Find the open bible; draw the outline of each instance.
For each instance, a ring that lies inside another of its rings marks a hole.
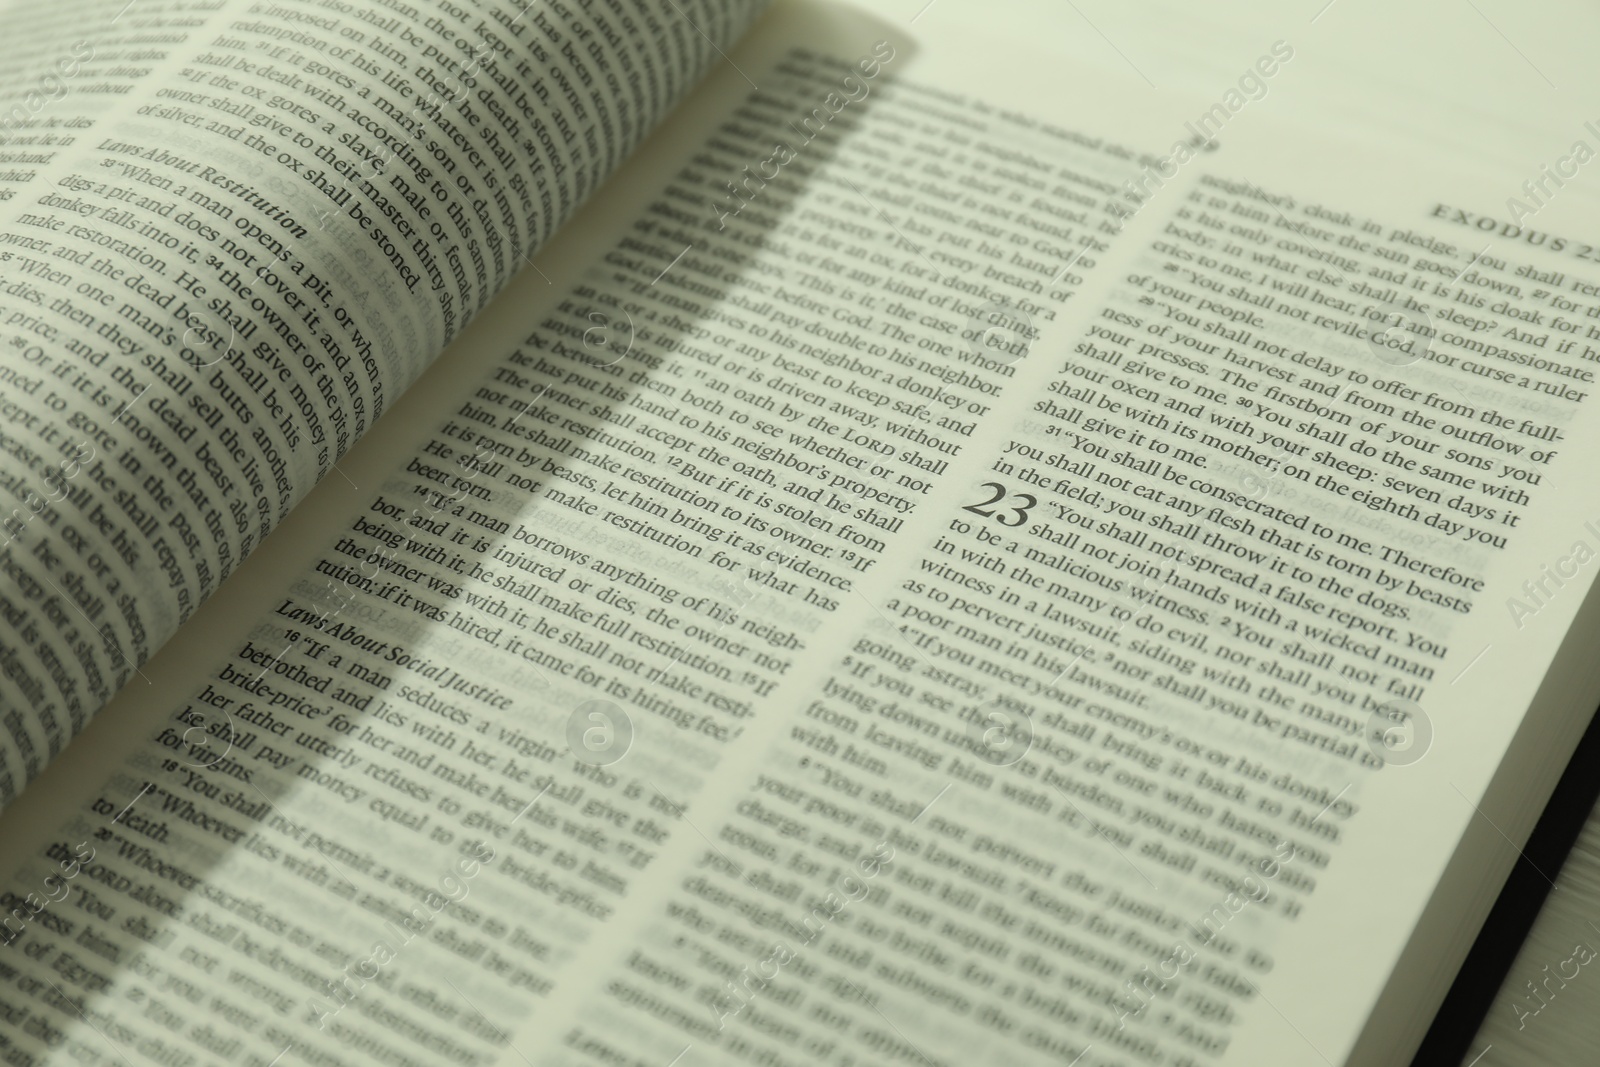
[[[913,10],[891,19],[840,5],[733,0],[120,0],[0,9],[9,50],[0,108],[0,1063],[213,1064],[1205,1064],[1405,1062],[1600,693],[1588,655],[1600,488],[1586,478],[1600,341],[1600,253],[1570,221],[1594,204],[1550,171],[1518,190],[1460,146],[1304,134],[1255,113],[1309,61],[1294,35],[1267,33],[1209,98],[1086,99],[1123,76],[1064,62],[1011,31]],[[1589,134],[1550,166],[1569,178],[1593,153]]]

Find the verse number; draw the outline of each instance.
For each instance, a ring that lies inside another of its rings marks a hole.
[[[1004,484],[993,482],[987,482],[982,485],[993,490],[993,495],[987,499],[975,504],[965,505],[962,509],[987,518],[992,517],[1003,526],[1014,527],[1021,526],[1026,520],[1028,512],[1037,505],[1037,499],[1031,494],[1025,493],[1009,494]],[[995,508],[1003,500],[1007,500],[1009,505],[1004,508]],[[1009,504],[1009,501],[1022,501],[1022,504]],[[1007,515],[1015,515],[1014,521],[1008,520]]]

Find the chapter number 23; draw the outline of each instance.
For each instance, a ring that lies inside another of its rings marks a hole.
[[[994,482],[986,482],[982,486],[993,490],[993,495],[981,502],[963,506],[965,510],[987,518],[992,517],[1003,526],[1014,527],[1021,526],[1027,519],[1027,513],[1037,505],[1037,500],[1033,495],[1026,493],[1009,494],[1004,485]],[[1008,506],[1003,508],[994,507],[1003,500],[1007,500]],[[1010,503],[1021,500],[1020,504]],[[1008,520],[1007,515],[1015,517]]]

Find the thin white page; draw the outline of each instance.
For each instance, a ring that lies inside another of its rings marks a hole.
[[[1309,908],[1275,954],[1279,962],[1222,1063],[1341,1061],[1352,1047],[1462,834],[1472,825],[1478,803],[1582,598],[1589,576],[1579,573],[1519,631],[1501,600],[1488,594],[1451,641],[1452,653],[1435,671],[1445,691],[1428,756],[1416,765],[1391,770],[1362,786],[1361,803],[1367,814],[1403,810],[1404,820],[1369,817],[1359,822]],[[1447,164],[1423,148],[1360,146],[1346,136],[1284,138],[1267,125],[1270,102],[1229,126],[1226,147],[1209,166],[1227,174],[1464,244],[1551,272],[1562,269],[1559,261],[1510,241],[1503,249],[1429,216],[1441,203],[1470,205],[1474,215],[1498,211],[1518,188],[1489,177],[1468,177],[1456,159]],[[990,35],[971,24],[939,26],[931,13],[915,29],[921,49],[907,75],[1056,121],[1069,128],[1136,139],[1128,131],[1150,129],[1154,147],[1167,147],[1136,82],[1099,69],[1069,73],[1040,59],[989,24]],[[1515,590],[1545,562],[1568,557],[1595,505],[1583,498],[1582,456],[1592,444],[1593,427],[1567,438],[1543,481],[1563,489],[1540,496],[1538,521],[1523,525],[1511,550],[1500,559],[1490,585]],[[1575,187],[1540,211],[1538,229],[1575,231],[1585,208],[1582,190]],[[1536,144],[1551,124],[1497,127],[1502,159]],[[1083,325],[1066,318],[1044,334],[1040,345],[1073,338]],[[1114,280],[1107,270],[1084,292],[1079,311],[1090,309]],[[1273,83],[1271,100],[1310,60],[1301,51]],[[1537,802],[1510,819],[1497,808],[1491,810],[1514,835],[1537,811]],[[1406,113],[1401,130],[1427,126],[1415,113]],[[628,944],[627,924],[618,922],[613,946]],[[1150,216],[1143,231],[1130,231],[1130,246],[1152,233]],[[1347,84],[1348,66],[1322,83]],[[1176,103],[1173,126],[1194,115]],[[1073,51],[1083,53],[1089,35],[1080,28]],[[1510,844],[1489,868],[1504,871]],[[1381,112],[1381,100],[1367,99],[1368,115]],[[1538,176],[1536,161],[1515,174]],[[1505,659],[1488,660],[1498,644]],[[1494,836],[1480,823],[1473,832]]]
[[[1594,179],[1582,170],[1552,197],[1551,167],[1581,142],[1600,149],[1591,121],[1596,77],[1585,48],[1600,28],[1600,15],[1589,5],[1553,4],[1529,8],[1505,3],[1364,5],[1337,0],[1289,6],[1251,2],[1204,6],[1164,3],[1062,5],[1021,0],[1004,8],[899,0],[870,5],[912,23],[934,59],[940,42],[1024,27],[1031,46],[1103,68],[1094,88],[1068,110],[1092,115],[1113,103],[1162,110],[1155,87],[1179,90],[1211,104],[1271,37],[1294,44],[1298,59],[1228,132],[1234,149],[1259,120],[1295,126],[1310,146],[1297,162],[1279,162],[1300,176],[1323,169],[1339,153],[1315,150],[1324,132],[1333,141],[1388,140],[1414,165],[1355,167],[1340,192],[1366,189],[1380,207],[1385,193],[1416,189],[1420,198],[1461,176],[1456,161],[1470,158],[1482,177],[1469,206],[1506,218],[1510,196],[1539,209],[1532,227],[1579,235],[1592,228]],[[1593,706],[1593,671],[1582,647],[1570,656],[1580,664],[1549,680],[1568,717],[1561,725],[1527,723],[1489,796],[1453,780],[1481,811],[1471,831],[1495,860],[1488,868],[1469,860],[1439,891],[1442,898],[1469,893],[1476,918],[1485,915],[1514,856],[1512,840],[1523,841]],[[1426,934],[1373,1007],[1376,1025],[1362,1044],[1360,1062],[1409,1062],[1409,1048],[1432,1020],[1432,1010],[1472,939],[1451,921],[1424,922]],[[1563,590],[1563,612],[1547,611],[1520,633],[1505,626],[1498,650],[1514,663],[1533,641],[1556,641],[1583,589],[1574,584]],[[1346,945],[1327,958],[1369,951],[1369,937],[1342,938],[1353,931],[1369,932],[1367,914],[1392,914],[1357,880],[1348,922],[1326,921],[1327,936]],[[1321,1018],[1327,1002],[1315,985],[1319,965],[1308,959],[1311,985],[1293,1019],[1298,1026]],[[1570,520],[1550,530],[1564,557],[1573,546],[1562,539],[1577,528]],[[1061,77],[1055,68],[1033,74],[1034,96]],[[1282,1054],[1322,1063],[1305,1044],[1291,1041]],[[1433,997],[1417,1005],[1409,993],[1430,983]],[[1529,182],[1544,182],[1543,200],[1529,198]],[[1425,807],[1406,806],[1404,819],[1418,818]],[[1424,794],[1442,787],[1436,781],[1417,786]],[[1414,856],[1402,849],[1403,866],[1410,871]],[[1336,1047],[1320,1048],[1337,1063]],[[1487,654],[1480,666],[1499,669]],[[1536,567],[1517,579],[1537,579]]]

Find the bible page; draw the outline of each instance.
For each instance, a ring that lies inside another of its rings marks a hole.
[[[798,3],[782,7],[538,264],[559,284],[491,314],[397,425],[351,458],[352,486],[324,485],[316,504],[332,535],[287,541],[244,567],[235,603],[149,697],[95,727],[48,785],[56,815],[3,825],[14,896],[69,887],[21,928],[16,1043],[27,1054],[112,1058],[109,1042],[240,1060],[585,1063],[1341,1062],[1355,1045],[1518,729],[1589,580],[1574,546],[1594,506],[1580,469],[1593,429],[1583,338],[1596,280],[1563,207],[1502,236],[1503,187],[1456,165],[1430,189],[1399,147],[1299,138],[1249,121],[1308,57],[1289,37],[1267,35],[1209,102],[1174,104],[1171,124],[1087,100],[1120,76],[1087,67],[1080,82],[1018,44],[930,20],[909,31]],[[1041,100],[1041,73],[1077,90]]]

